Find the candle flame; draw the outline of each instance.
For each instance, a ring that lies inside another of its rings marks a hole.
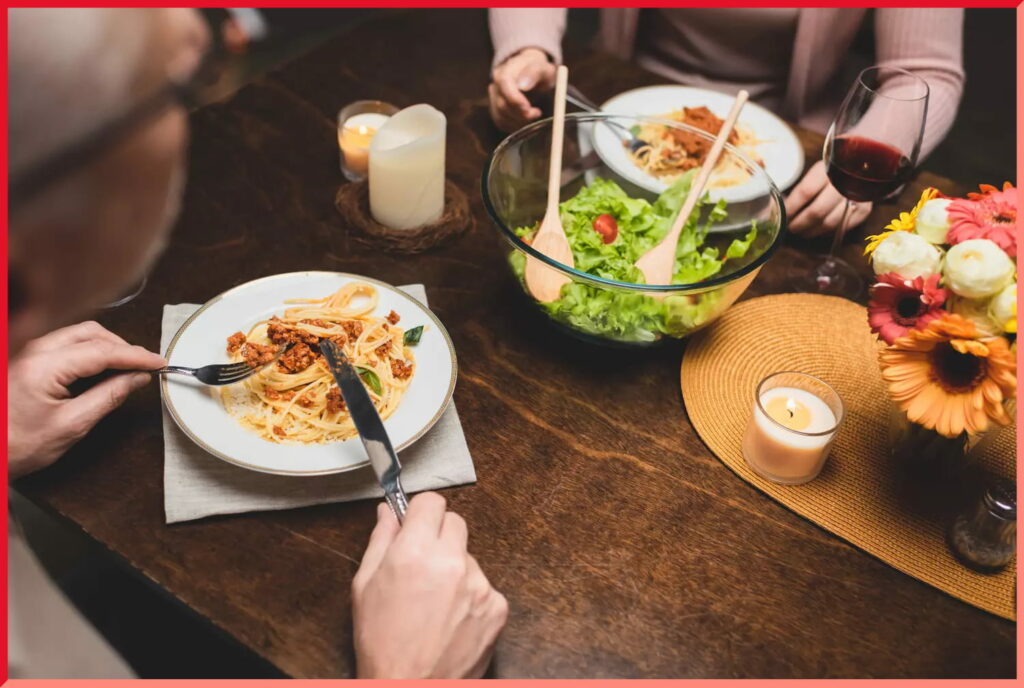
[[[786,409],[790,415],[790,418],[794,416],[797,409],[796,401],[792,398],[788,398],[786,404]]]
[[[365,125],[360,125],[358,129],[358,133],[361,135],[365,135],[369,132],[369,128]]]

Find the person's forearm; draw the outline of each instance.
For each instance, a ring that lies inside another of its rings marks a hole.
[[[930,90],[927,116],[920,158],[925,158],[945,137],[953,123],[963,90],[964,72],[962,64],[963,9],[918,9],[887,8],[876,10],[875,28],[876,36],[876,64],[904,68],[919,76],[927,82]]]
[[[499,65],[512,55],[527,47],[536,47],[544,51],[557,63],[561,62],[561,40],[565,30],[567,9],[563,8],[532,8],[528,9],[492,8],[489,12],[489,23],[494,55],[493,66]]]

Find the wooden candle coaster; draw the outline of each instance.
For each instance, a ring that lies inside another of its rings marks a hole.
[[[377,222],[370,213],[367,181],[343,184],[338,190],[335,201],[336,207],[347,225],[354,227],[357,231],[356,237],[364,242],[388,251],[413,254],[425,251],[438,246],[466,231],[473,223],[466,194],[448,179],[445,183],[445,210],[437,222],[417,228],[406,230],[391,229]]]

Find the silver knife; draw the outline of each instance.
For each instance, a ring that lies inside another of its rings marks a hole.
[[[321,339],[320,349],[339,388],[364,446],[372,466],[384,491],[386,501],[401,524],[407,509],[407,499],[400,481],[401,465],[378,413],[361,379],[342,349],[333,341]]]

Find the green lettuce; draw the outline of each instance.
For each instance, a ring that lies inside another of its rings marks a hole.
[[[658,197],[654,203],[631,197],[613,181],[598,178],[559,206],[560,216],[578,270],[603,278],[629,283],[644,284],[643,274],[633,266],[637,259],[658,243],[667,233],[686,197],[696,169],[684,175]],[[540,305],[554,318],[582,332],[623,341],[653,341],[665,334],[680,337],[701,326],[716,314],[722,294],[716,289],[699,294],[675,295],[658,299],[634,292],[571,282],[563,288],[560,299]],[[706,194],[695,207],[681,233],[677,248],[672,283],[689,284],[709,279],[720,271],[725,261],[744,257],[757,235],[756,225],[741,239],[733,240],[721,258],[717,248],[704,245],[710,227],[726,218],[725,200],[712,204]],[[614,216],[618,226],[618,236],[606,245],[593,227],[594,218],[603,214]],[[523,280],[525,268],[525,255],[514,250],[509,259],[516,274]],[[529,241],[538,229],[534,226],[515,229],[517,235]],[[707,222],[700,223],[701,212],[707,208]]]

